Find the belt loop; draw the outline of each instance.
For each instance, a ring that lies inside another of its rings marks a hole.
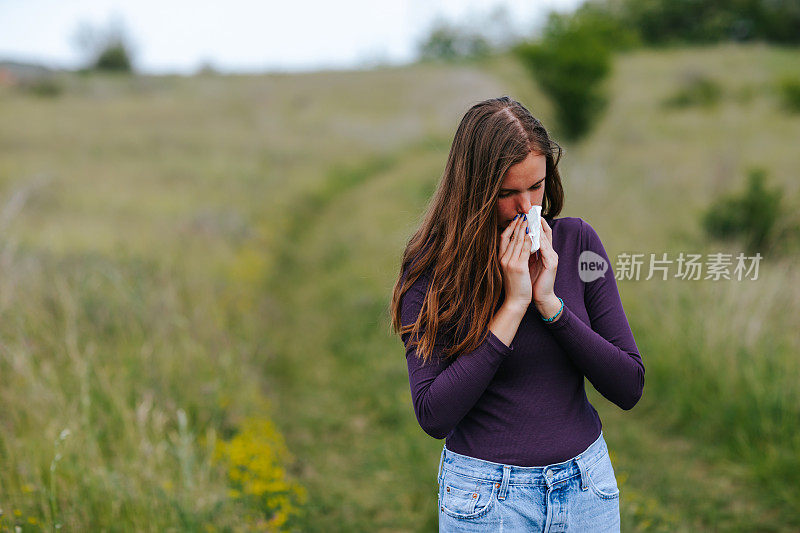
[[[503,465],[503,476],[502,481],[499,488],[498,495],[498,500],[504,500],[506,496],[507,492],[507,488],[509,483],[511,470],[511,465]]]
[[[588,478],[584,462],[584,458],[583,459],[580,455],[576,456],[576,461],[579,468],[581,483],[581,490],[586,491],[588,488]]]
[[[437,481],[439,485],[441,485],[442,477],[442,466],[445,454],[445,449],[446,445],[443,445],[442,451],[441,453],[439,467],[437,477]]]

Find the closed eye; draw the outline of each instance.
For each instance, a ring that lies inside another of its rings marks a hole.
[[[539,183],[529,188],[529,190],[537,190],[541,188],[543,182],[539,182]],[[510,195],[510,193],[500,193],[499,196],[500,198],[504,198]]]

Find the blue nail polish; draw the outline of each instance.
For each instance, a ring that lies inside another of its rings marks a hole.
[[[524,214],[523,216],[524,220],[527,220],[527,214]]]
[[[515,215],[514,219],[511,220],[516,220],[519,216],[519,214]]]
[[[526,234],[530,233],[529,232],[529,228],[527,226],[526,228]]]

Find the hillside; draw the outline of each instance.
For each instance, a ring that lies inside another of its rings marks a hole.
[[[411,406],[402,343],[388,332],[387,304],[405,246],[441,174],[458,120],[471,104],[491,96],[511,94],[551,128],[551,108],[517,62],[502,56],[484,63],[290,75],[116,78],[61,76],[62,94],[43,99],[8,86],[0,89],[0,188],[2,192],[0,401],[4,404],[0,456],[10,467],[0,477],[0,505],[9,520],[60,521],[75,530],[124,523],[134,527],[237,528],[260,504],[230,497],[224,469],[212,460],[213,442],[231,438],[252,417],[273,420],[294,460],[285,459],[287,473],[309,491],[297,525],[301,531],[436,529],[436,470],[441,445],[419,429]],[[800,527],[798,443],[793,422],[800,413],[798,339],[794,333],[800,286],[792,255],[763,259],[757,281],[620,281],[622,300],[647,370],[644,397],[632,411],[622,412],[586,385],[599,413],[621,487],[623,529],[642,531],[754,530],[779,531]],[[700,231],[699,214],[719,193],[740,188],[749,166],[764,166],[790,206],[800,206],[794,140],[800,137],[800,117],[780,110],[773,88],[777,76],[800,71],[800,55],[786,48],[728,46],[638,52],[618,56],[611,82],[612,104],[590,139],[564,148],[565,216],[580,216],[597,230],[611,259],[620,253],[739,252],[738,245],[709,242]],[[669,110],[660,104],[697,72],[715,79],[724,90],[716,107]],[[69,427],[55,480],[48,478],[56,436]],[[115,487],[118,505],[107,504],[107,491]]]

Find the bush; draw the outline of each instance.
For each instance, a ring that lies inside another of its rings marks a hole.
[[[792,77],[785,77],[777,83],[779,96],[783,107],[788,111],[795,113],[800,112],[800,78]]]
[[[100,52],[94,63],[93,67],[95,70],[121,72],[132,72],[132,67],[130,57],[126,47],[123,43],[111,43]]]
[[[602,113],[608,102],[603,82],[611,71],[612,50],[629,48],[635,45],[636,38],[617,24],[612,16],[597,6],[587,4],[572,15],[550,13],[542,39],[536,43],[523,43],[512,48],[516,55],[531,72],[536,81],[554,105],[559,128],[566,138],[574,140],[586,135],[595,121]]]
[[[111,19],[106,27],[97,26],[84,22],[80,24],[73,37],[75,44],[86,57],[85,72],[97,71],[118,72],[129,73],[133,71],[132,56],[133,45],[122,19]]]
[[[59,96],[63,93],[64,89],[63,85],[56,79],[52,76],[44,76],[22,81],[18,84],[20,89],[32,95],[45,98],[54,98]]]
[[[710,107],[715,106],[720,100],[722,93],[722,88],[716,81],[709,77],[698,73],[691,73],[684,78],[679,89],[671,96],[664,101],[663,106],[668,107],[682,108],[691,106]]]
[[[773,243],[776,223],[782,217],[781,200],[783,192],[781,188],[769,189],[765,186],[766,171],[760,167],[749,170],[747,189],[738,195],[727,195],[714,202],[703,215],[703,227],[710,236],[724,239],[743,238],[748,253],[762,252]]]

